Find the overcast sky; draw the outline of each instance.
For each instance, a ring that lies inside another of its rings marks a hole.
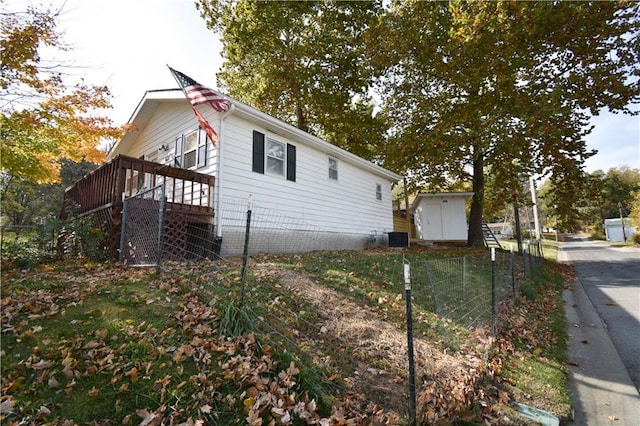
[[[217,87],[215,75],[223,61],[220,55],[221,46],[216,37],[206,26],[196,9],[192,0],[43,0],[44,4],[63,9],[59,27],[65,32],[64,40],[73,47],[73,62],[80,67],[78,71],[88,84],[107,85],[112,89],[114,110],[109,113],[115,124],[123,124],[127,122],[146,90],[173,88],[178,86],[167,68],[167,64],[191,77],[200,83],[213,88]],[[604,113],[592,120],[595,128],[587,138],[588,147],[600,151],[586,162],[587,171],[603,170],[624,165],[640,169],[640,118]],[[22,9],[27,0],[9,0],[5,3],[10,10]]]

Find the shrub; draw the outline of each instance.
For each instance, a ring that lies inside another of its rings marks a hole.
[[[78,258],[89,258],[99,261],[105,260],[109,254],[105,242],[107,233],[85,218],[71,217],[65,220],[51,218],[43,224],[36,226],[35,232],[25,238],[6,241],[2,241],[1,253],[3,265],[11,266],[23,270],[27,270],[40,263],[49,262],[59,257]]]

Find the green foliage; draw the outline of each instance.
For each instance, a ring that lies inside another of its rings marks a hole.
[[[454,179],[472,180],[475,195],[471,209],[469,243],[481,243],[481,222],[485,184],[493,182],[494,196],[506,201],[517,193],[519,175],[550,174],[555,194],[553,202],[565,227],[573,226],[571,216],[584,183],[583,163],[593,152],[587,151],[584,139],[587,109],[594,114],[602,107],[629,112],[628,105],[637,102],[640,94],[636,82],[626,77],[638,71],[638,51],[627,40],[638,36],[637,3],[507,2],[394,2],[382,25],[380,62],[390,71],[384,93],[386,101],[384,110],[393,123],[394,134],[385,156],[385,164],[397,171],[407,170],[417,186],[445,187]],[[606,55],[598,53],[614,51],[621,55]]]
[[[378,155],[377,144],[382,142],[386,125],[373,115],[373,101],[369,90],[378,72],[368,59],[370,50],[366,43],[370,28],[374,25],[382,11],[381,1],[357,2],[276,2],[198,0],[195,4],[209,27],[220,35],[223,45],[223,56],[226,60],[218,77],[219,85],[233,96],[301,129],[326,138],[331,142],[366,158]]]
[[[85,257],[99,261],[103,261],[107,259],[109,255],[106,243],[108,232],[103,226],[98,226],[91,218],[87,217],[80,218],[71,216],[63,225],[59,230],[59,238],[61,246],[61,250],[64,255],[72,258],[79,257]]]
[[[28,270],[37,264],[42,256],[41,252],[29,242],[16,240],[12,241],[2,241],[2,258],[3,262],[10,262],[17,268],[21,270]]]
[[[2,239],[2,261],[21,269],[30,269],[38,264],[62,257],[67,259],[88,258],[102,262],[108,258],[108,251],[105,245],[107,234],[105,230],[97,226],[88,218],[82,218],[71,216],[65,220],[49,217],[41,224],[35,226],[34,231],[19,239]]]
[[[240,336],[254,332],[253,321],[250,317],[248,312],[245,308],[234,301],[227,301],[221,309],[222,310],[218,327],[219,334],[222,336]]]
[[[632,226],[635,226],[638,234],[640,234],[640,190],[632,193],[631,206],[631,210],[629,215],[631,222]]]

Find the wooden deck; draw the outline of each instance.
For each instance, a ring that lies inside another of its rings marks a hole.
[[[213,176],[131,157],[121,155],[89,174],[65,190],[63,218],[71,209],[75,209],[80,217],[89,216],[108,231],[108,246],[112,255],[116,257],[120,238],[121,216],[124,198],[132,196],[144,189],[148,189],[164,184],[167,207],[170,211],[187,217],[193,222],[213,224],[214,209],[213,204],[213,195],[215,180]]]

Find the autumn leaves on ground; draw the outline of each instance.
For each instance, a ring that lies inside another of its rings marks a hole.
[[[238,290],[241,284],[239,260],[167,265],[159,276],[149,269],[136,269],[110,264],[54,263],[23,271],[2,265],[2,392],[0,398],[0,419],[3,424],[243,424],[258,425],[281,424],[409,424],[409,412],[405,307],[397,251],[377,250],[365,252],[318,253],[296,256],[264,256],[251,259],[241,302]],[[455,348],[442,339],[441,323],[435,314],[420,311],[414,326],[419,424],[528,424],[510,408],[513,400],[550,411],[562,418],[569,412],[565,381],[561,265],[545,261],[543,271],[527,283],[527,295],[508,307],[505,331],[495,340],[482,331],[457,331],[459,339]],[[461,256],[464,250],[417,253],[421,256]]]

